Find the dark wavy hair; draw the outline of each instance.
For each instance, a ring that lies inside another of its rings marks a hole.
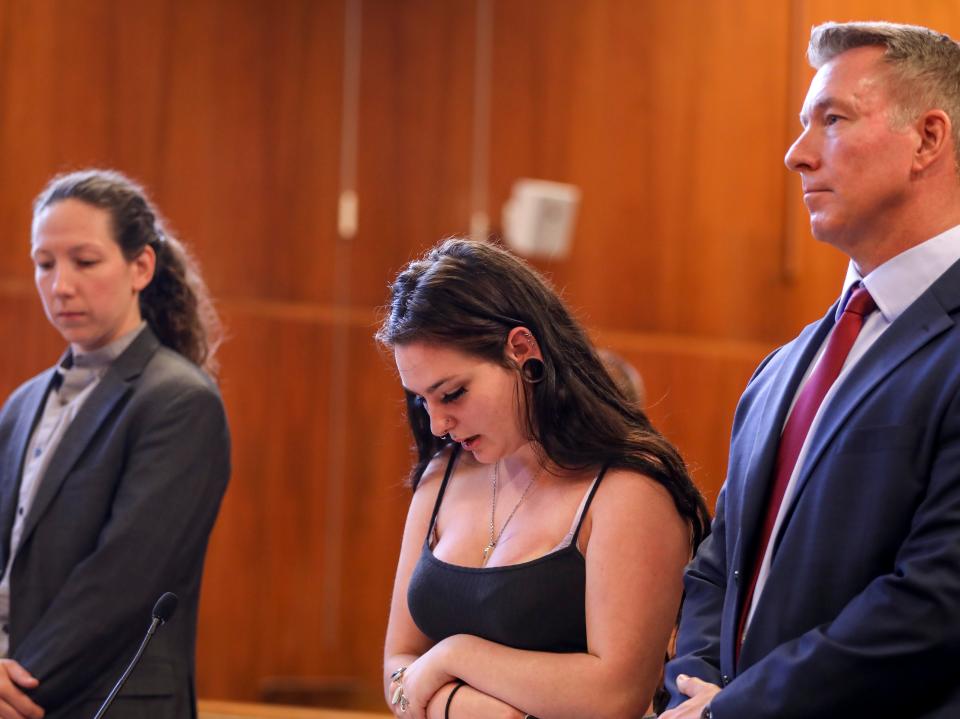
[[[547,282],[524,262],[503,249],[488,243],[449,238],[406,266],[392,283],[390,304],[376,338],[387,349],[417,341],[450,347],[519,372],[519,368],[505,356],[505,348],[509,331],[522,325],[534,335],[543,356],[544,374],[542,381],[527,384],[526,431],[550,460],[563,469],[576,470],[605,466],[631,469],[647,475],[665,487],[691,530],[694,549],[709,532],[709,513],[677,450],[654,428],[638,405],[629,401],[609,375],[583,329]],[[418,456],[410,477],[414,488],[430,460],[453,440],[432,435],[428,413],[408,391],[405,405]]]
[[[55,176],[34,200],[34,217],[49,206],[67,199],[75,199],[109,212],[114,238],[127,262],[137,258],[148,244],[156,253],[156,265],[153,280],[140,292],[139,301],[141,315],[161,342],[215,376],[218,366],[215,355],[222,340],[222,326],[197,264],[183,245],[164,229],[163,222],[141,186],[117,170],[88,169]]]

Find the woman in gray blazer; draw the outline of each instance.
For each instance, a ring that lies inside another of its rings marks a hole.
[[[198,598],[206,544],[229,476],[229,436],[222,400],[210,375],[221,333],[200,275],[179,242],[167,233],[140,186],[115,171],[90,170],[55,177],[35,200],[31,251],[37,288],[48,318],[69,345],[59,363],[17,388],[0,413],[0,658],[0,717],[91,717],[138,646],[157,596],[171,590],[181,599],[175,618],[159,632],[111,710],[111,719],[195,717],[194,654]]]

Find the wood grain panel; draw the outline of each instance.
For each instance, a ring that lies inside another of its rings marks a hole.
[[[334,267],[323,259],[331,255],[335,236],[339,147],[343,3],[296,0],[274,3],[212,1],[176,3],[170,47],[163,141],[157,151],[161,166],[157,195],[184,235],[201,246],[211,287],[223,298],[250,297],[329,302]]]
[[[0,401],[4,401],[11,392],[23,382],[56,363],[65,348],[59,335],[46,321],[39,298],[27,286],[0,284],[0,364]]]
[[[757,297],[785,291],[776,282],[784,181],[782,128],[786,89],[785,52],[788,13],[785,4],[676,2],[672,3],[497,2],[493,144],[491,189],[495,216],[515,178],[529,175],[579,184],[584,194],[573,251],[569,260],[538,264],[553,273],[558,285],[569,288],[590,320],[600,326],[742,338],[780,337],[781,324],[758,306]]]
[[[53,173],[83,166],[114,165],[148,181],[153,176],[145,155],[155,156],[155,138],[164,115],[158,75],[165,28],[165,14],[160,3],[137,5],[108,2],[40,1],[36,2],[10,2],[5,5],[12,31],[3,35],[3,108],[0,123],[0,143],[5,149],[0,178],[5,189],[0,206],[0,221],[7,227],[28,228],[30,200]],[[21,244],[30,236],[23,231],[3,239],[2,256],[20,259]],[[28,271],[20,261],[5,265],[4,272],[20,275]]]
[[[469,231],[470,153],[472,111],[475,4],[473,0],[411,0],[407,2],[364,2],[358,183],[360,201],[359,232],[352,246],[351,303],[375,307],[385,300],[385,288],[402,264],[443,237]]]
[[[403,394],[392,356],[375,347],[371,325],[351,326],[350,337],[352,361],[348,380],[351,414],[347,420],[348,492],[344,506],[345,544],[343,623],[350,630],[345,632],[345,656],[350,658],[351,674],[361,678],[373,696],[381,696],[383,644],[395,571],[407,509],[411,496],[406,480],[414,457],[411,437],[405,420]]]
[[[394,567],[410,492],[402,484],[409,463],[408,440],[401,413],[399,385],[388,358],[375,351],[369,321],[348,327],[351,360],[348,382],[350,401],[341,417],[348,439],[342,577],[333,577],[325,563],[324,543],[331,539],[323,523],[329,478],[328,419],[330,343],[336,322],[278,318],[239,311],[227,302],[228,318],[237,329],[223,356],[222,386],[234,432],[234,476],[210,548],[202,608],[199,661],[202,695],[256,699],[266,677],[353,677],[371,693],[378,694],[381,649]],[[348,628],[337,646],[324,645],[323,594],[343,586],[340,622]],[[216,661],[218,656],[230,656],[231,662]]]
[[[332,658],[318,642],[307,638],[319,636],[321,618],[315,608],[323,585],[323,529],[315,519],[322,515],[327,446],[325,442],[328,385],[321,381],[329,360],[330,327],[310,322],[285,321],[231,313],[228,306],[226,316],[235,331],[223,354],[222,389],[230,418],[233,438],[233,478],[209,550],[200,622],[198,662],[199,692],[207,696],[257,699],[258,678],[321,667]]]

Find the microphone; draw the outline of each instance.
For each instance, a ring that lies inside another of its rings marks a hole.
[[[171,592],[166,592],[156,602],[152,611],[152,621],[135,655],[96,713],[93,719],[102,719],[117,695],[137,664],[158,627],[168,621],[174,615],[179,598]]]

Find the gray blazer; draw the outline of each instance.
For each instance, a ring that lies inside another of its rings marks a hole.
[[[110,712],[111,719],[181,719],[195,716],[194,657],[199,591],[206,545],[229,477],[229,436],[223,404],[215,385],[198,367],[161,344],[147,328],[114,362],[78,412],[51,459],[25,523],[22,539],[11,568],[10,657],[20,662],[41,681],[31,697],[46,710],[48,719],[91,717],[136,649],[148,625],[155,600],[165,591],[175,592],[180,600],[176,615],[156,636]],[[18,387],[0,412],[0,567],[5,566],[25,451],[56,372],[52,368]]]

